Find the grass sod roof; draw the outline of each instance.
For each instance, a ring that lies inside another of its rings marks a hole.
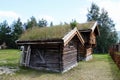
[[[29,29],[23,33],[19,39],[19,40],[23,41],[22,40],[24,41],[25,40],[41,40],[54,39],[60,39],[64,37],[70,30],[71,32],[71,28],[70,25],[63,25],[65,26],[60,26],[46,27],[42,28],[36,27],[31,28],[33,29]]]
[[[87,30],[92,28],[95,23],[95,21],[91,21],[89,22],[78,24],[77,25],[78,30]]]
[[[72,30],[70,26],[71,25],[56,25],[58,26],[49,27],[45,27],[41,28],[37,27],[33,27],[32,29],[29,29],[23,33],[19,39],[20,41],[35,40],[40,40],[55,39],[59,39],[63,38],[66,34]],[[77,29],[80,30],[84,30],[91,29],[93,26],[95,22],[91,21],[93,22],[81,23],[83,24],[77,24]]]

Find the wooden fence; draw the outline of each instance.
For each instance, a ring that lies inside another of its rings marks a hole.
[[[119,68],[120,70],[120,52],[117,51],[119,50],[115,48],[117,47],[113,47],[109,49],[109,53],[111,57],[116,64]]]

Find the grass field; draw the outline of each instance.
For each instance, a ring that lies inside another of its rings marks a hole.
[[[25,68],[19,68],[19,69],[16,73],[11,75],[9,74],[4,74],[0,75],[0,80],[120,80],[120,71],[111,59],[109,55],[107,54],[94,54],[93,56],[93,60],[86,62],[82,61],[78,63],[78,66],[63,74],[59,73],[57,73],[41,70],[38,71],[38,70],[29,69]],[[20,55],[19,52],[21,51],[17,50],[0,50],[0,67],[4,66],[18,68],[19,66],[18,62],[19,62]]]

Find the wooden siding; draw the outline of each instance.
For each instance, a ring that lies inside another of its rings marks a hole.
[[[74,38],[64,47],[63,52],[63,58],[62,56],[63,62],[63,71],[67,71],[68,70],[73,66],[77,64],[77,42],[73,41],[77,39]]]
[[[87,56],[91,55],[93,51],[92,52],[92,48],[87,48],[86,51],[86,56]]]
[[[94,32],[90,34],[90,39],[89,43],[92,44],[96,44],[96,36]]]
[[[59,72],[61,71],[61,67],[60,66],[61,64],[60,61],[61,63],[60,58],[61,57],[60,50],[60,45],[62,44],[55,44],[51,45],[31,45],[31,53],[29,63],[30,64],[26,67],[29,67],[39,69],[46,69],[54,71]],[[24,51],[24,57],[22,61],[26,62],[24,61],[26,61],[26,59],[24,59],[28,57]],[[27,47],[26,45],[25,48]],[[24,64],[23,66],[25,66]]]
[[[85,47],[83,47],[79,46],[78,49],[77,59],[78,58],[77,60],[80,61],[84,59],[86,54],[86,50]]]

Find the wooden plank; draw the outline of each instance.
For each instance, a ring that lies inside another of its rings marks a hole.
[[[82,45],[84,46],[84,41],[81,35],[77,29],[78,28],[75,28],[72,30],[66,35],[62,38],[64,42],[64,46],[66,46],[71,39],[72,39],[76,34],[78,38]]]
[[[27,49],[27,51],[25,61],[25,66],[29,66],[30,59],[31,51],[30,44]]]
[[[94,31],[97,26],[97,21],[96,21],[91,29],[92,29],[92,32],[94,32]]]
[[[77,57],[77,53],[73,54],[67,55],[63,55],[63,59],[75,57]]]
[[[63,68],[67,68],[73,66],[71,65],[77,64],[77,61],[72,61],[74,62],[65,63],[63,64]]]
[[[24,66],[25,62],[24,61],[24,51],[22,51],[20,57],[20,66]]]
[[[77,53],[77,50],[73,50],[69,51],[63,52],[63,54],[68,54]]]
[[[65,60],[64,58],[63,63],[67,63],[71,61],[77,61],[77,58],[70,58],[72,59],[68,58],[66,59]]]

